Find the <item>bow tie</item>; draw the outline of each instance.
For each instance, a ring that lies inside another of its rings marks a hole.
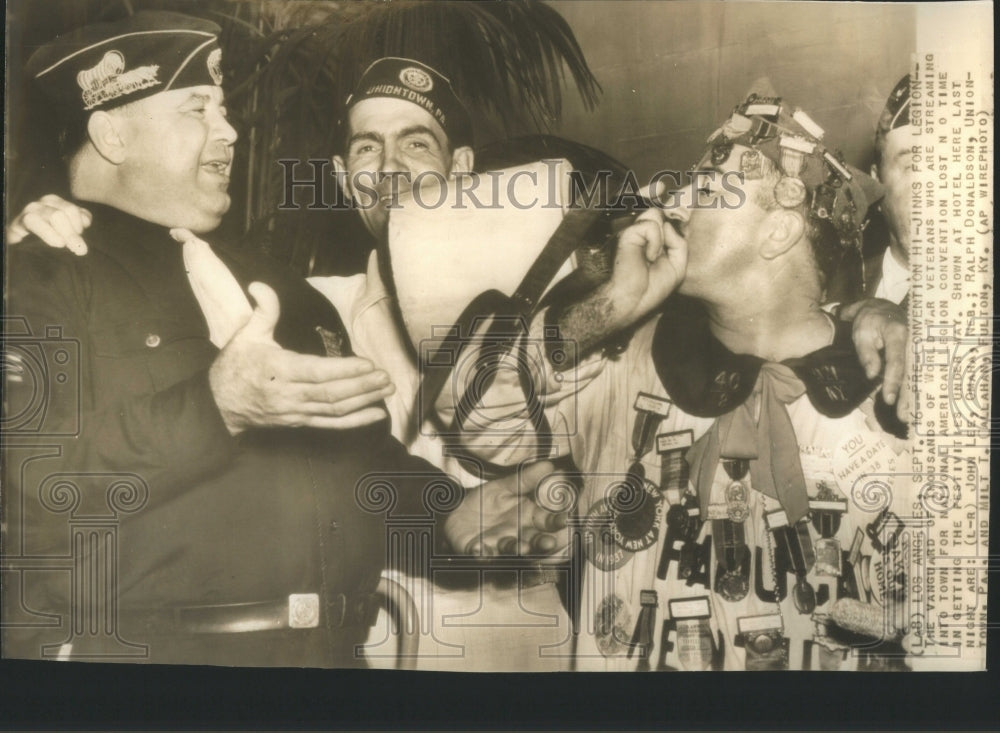
[[[687,414],[717,418],[710,430],[692,446],[687,456],[703,512],[707,509],[718,464],[722,458],[749,460],[752,487],[779,501],[792,523],[808,512],[808,500],[795,434],[786,406],[806,394],[816,410],[827,417],[843,417],[857,407],[872,391],[877,383],[867,379],[855,353],[849,324],[836,323],[833,343],[803,357],[776,363],[751,355],[733,353],[712,335],[707,318],[700,306],[681,301],[662,315],[653,338],[652,354],[657,373],[671,399]]]
[[[717,466],[722,458],[749,460],[751,482],[754,488],[779,501],[790,522],[796,522],[808,513],[808,498],[794,430],[785,406],[801,397],[806,386],[788,367],[781,364],[766,363],[761,366],[752,394],[758,396],[758,400],[748,399],[731,411],[717,418],[710,430],[689,449],[687,458],[702,509],[706,514],[711,497],[711,489]],[[759,415],[754,419],[754,401],[759,401]]]

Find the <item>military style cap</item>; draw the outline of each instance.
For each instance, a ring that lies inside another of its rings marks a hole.
[[[877,125],[877,135],[881,136],[896,128],[909,124],[910,91],[910,77],[908,73],[898,81],[888,98]]]
[[[781,175],[774,192],[776,201],[787,209],[807,204],[810,218],[829,221],[837,231],[842,247],[860,250],[868,207],[883,196],[884,190],[876,180],[845,162],[841,153],[830,149],[823,142],[825,131],[801,109],[793,107],[779,97],[763,97],[753,94],[736,107],[729,119],[709,137],[713,163],[718,164],[726,160],[735,143],[752,149],[743,153],[741,168],[747,179],[762,176],[760,155],[766,157],[774,163]]]
[[[221,85],[221,50],[218,44],[219,27],[211,22],[176,13],[144,10],[118,22],[88,25],[62,35],[37,50],[28,61],[27,71],[48,97],[62,106],[86,112],[112,108],[166,91],[201,85]]]
[[[380,97],[398,98],[413,103],[429,112],[445,131],[453,146],[471,145],[473,141],[472,126],[470,115],[452,87],[450,80],[429,66],[416,60],[394,57],[384,57],[374,62],[366,69],[354,91],[346,100],[345,111],[349,111],[353,106],[366,99]]]

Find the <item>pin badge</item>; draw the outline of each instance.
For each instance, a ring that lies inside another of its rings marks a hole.
[[[319,613],[320,607],[318,594],[311,593],[307,594],[289,594],[288,599],[289,614],[288,619],[289,627],[294,629],[315,628],[319,626]]]

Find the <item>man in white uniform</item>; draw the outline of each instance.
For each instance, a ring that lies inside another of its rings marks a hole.
[[[572,454],[585,483],[575,509],[582,578],[576,668],[588,670],[679,669],[808,669],[901,667],[901,620],[892,617],[903,596],[905,576],[895,561],[896,540],[907,499],[905,486],[893,486],[895,471],[909,472],[905,442],[882,431],[872,411],[874,388],[856,357],[848,329],[821,309],[825,282],[846,252],[858,248],[866,209],[878,195],[877,184],[824,146],[822,129],[805,114],[779,99],[750,97],[713,136],[698,169],[715,172],[692,200],[673,200],[663,212],[651,210],[621,236],[612,278],[584,301],[546,317],[585,352],[616,332],[639,323],[626,351],[580,392],[571,417],[565,404],[549,411],[554,435],[566,434],[569,419],[580,427],[552,452]],[[469,446],[493,462],[517,463],[538,443],[527,428],[519,433],[468,435]],[[688,298],[657,315],[661,302],[676,290]]]

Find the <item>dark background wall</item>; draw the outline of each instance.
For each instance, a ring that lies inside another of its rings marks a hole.
[[[610,2],[554,0],[550,3],[570,24],[604,92],[599,109],[589,114],[570,93],[557,133],[604,150],[634,169],[641,180],[662,168],[684,170],[695,162],[707,137],[759,79],[768,78],[775,92],[807,110],[852,164],[868,167],[874,126],[889,91],[907,70],[915,45],[915,13],[912,5],[865,3],[698,2],[651,0],[621,0]]]
[[[548,4],[567,20],[604,92],[596,110],[588,111],[572,84],[564,91],[562,117],[550,131],[605,151],[636,171],[640,181],[660,169],[686,170],[697,158],[707,136],[752,86],[772,89],[808,110],[853,164],[866,167],[870,159],[874,125],[888,92],[908,68],[915,43],[915,12],[912,5],[816,2],[739,2],[668,0],[551,0]],[[12,0],[7,6],[7,75],[5,164],[8,174],[5,196],[9,217],[42,193],[61,190],[65,175],[54,154],[52,116],[45,105],[30,104],[20,78],[24,61],[37,46],[63,31],[88,22],[120,17],[130,9],[165,8],[208,17],[224,25],[230,115],[241,131],[232,191],[235,203],[219,234],[267,249],[305,272],[344,273],[362,269],[371,243],[353,212],[295,210],[280,223],[248,214],[264,175],[248,176],[249,161],[256,160],[269,174],[278,175],[278,151],[262,146],[256,157],[249,154],[250,125],[275,132],[256,117],[260,110],[282,114],[282,156],[301,159],[330,156],[329,136],[335,114],[315,102],[345,96],[320,88],[300,95],[301,107],[272,103],[273,89],[260,98],[269,101],[255,106],[253,94],[234,92],[256,63],[244,47],[248,28],[267,27],[264,10],[280,15],[294,9],[334,17],[381,3],[323,2],[281,3],[258,0]],[[506,129],[479,114],[477,136],[480,145],[498,140]],[[323,135],[308,136],[288,119],[299,120],[301,108],[317,119],[312,126]],[[434,36],[410,24],[409,32],[434,43]],[[313,20],[284,18],[291,30]],[[303,68],[317,68],[310,55],[303,54]],[[269,197],[261,195],[266,213],[274,212]]]

